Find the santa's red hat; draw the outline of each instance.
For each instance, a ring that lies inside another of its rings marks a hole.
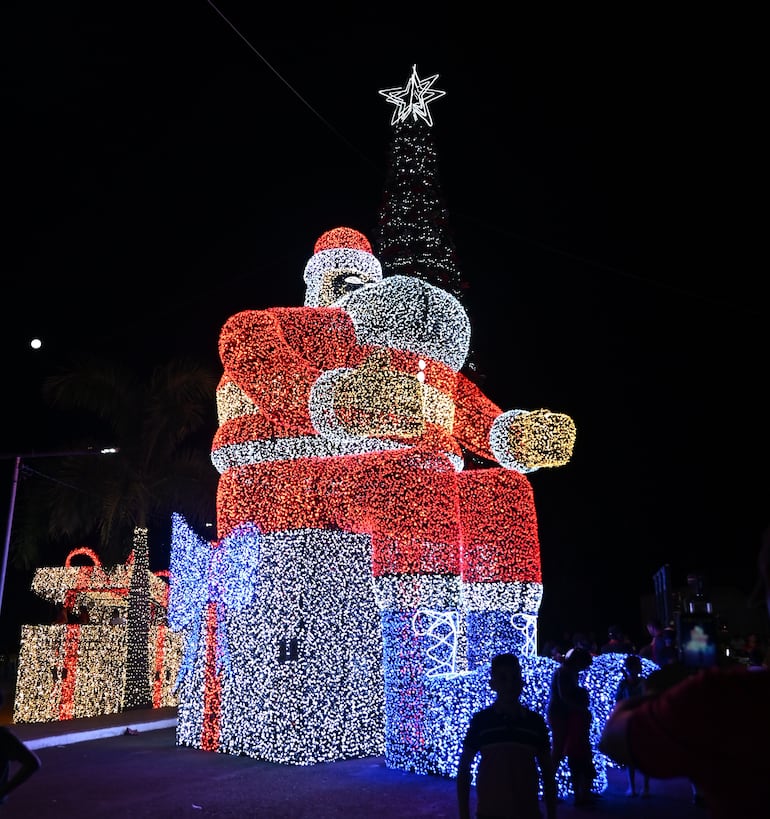
[[[320,292],[327,270],[350,270],[360,274],[365,281],[373,282],[382,280],[382,269],[380,263],[373,254],[370,242],[363,233],[348,227],[337,227],[322,234],[315,243],[314,254],[307,262],[303,277],[307,286],[305,301],[305,306],[318,306]]]

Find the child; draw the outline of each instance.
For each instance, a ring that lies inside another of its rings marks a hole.
[[[553,673],[550,688],[550,695],[546,711],[552,734],[553,744],[551,757],[553,770],[557,771],[561,761],[566,756],[576,805],[589,806],[593,800],[591,789],[595,775],[590,737],[592,715],[589,708],[589,692],[580,685],[580,674],[592,665],[593,657],[587,649],[581,646],[576,646],[566,652],[564,660]]]
[[[523,686],[520,662],[514,654],[497,654],[491,661],[490,688],[497,693],[495,702],[472,716],[463,743],[457,774],[457,793],[460,819],[470,819],[470,793],[472,764],[477,753],[481,754],[476,780],[477,818],[517,816],[521,819],[540,819],[538,765],[543,779],[543,791],[548,819],[556,819],[556,784],[550,760],[550,745],[547,727],[542,716],[524,707],[519,701]]]
[[[645,693],[645,680],[641,677],[642,665],[640,657],[636,655],[629,655],[624,659],[623,678],[617,687],[615,699],[616,703],[623,700],[635,697],[642,697]],[[636,784],[636,772],[634,767],[627,765],[628,788],[626,792],[626,796],[637,797]],[[649,797],[649,776],[643,775],[643,782],[642,797]]]

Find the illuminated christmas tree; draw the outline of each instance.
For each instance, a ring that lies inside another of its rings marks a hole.
[[[147,529],[136,527],[134,535],[134,570],[132,574],[128,597],[126,672],[124,694],[124,710],[152,707],[152,695],[147,674],[149,665],[148,638],[150,623],[150,593],[148,576],[149,562],[148,536]]]
[[[461,278],[456,251],[449,230],[449,217],[440,189],[438,159],[432,133],[432,120],[428,106],[430,102],[443,96],[445,92],[433,89],[437,74],[420,81],[415,66],[405,87],[379,91],[396,107],[392,117],[393,135],[384,193],[379,215],[378,255],[385,275],[406,275],[419,278],[450,293],[462,303],[462,290],[468,286]]]
[[[438,157],[432,130],[433,122],[429,105],[447,93],[433,87],[439,75],[420,79],[415,65],[405,86],[381,90],[380,94],[395,107],[391,121],[393,132],[383,197],[378,218],[377,254],[385,275],[406,275],[421,279],[450,293],[467,309],[464,296],[469,287],[460,270],[458,256],[449,225],[449,215],[441,189]],[[477,384],[484,382],[472,345],[461,372]],[[464,456],[469,469],[491,464],[466,450]]]

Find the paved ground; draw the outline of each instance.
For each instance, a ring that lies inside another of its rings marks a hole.
[[[175,745],[175,709],[146,712],[136,711],[111,717],[32,725],[10,725],[11,730],[35,748],[43,767],[0,806],[0,817],[46,817],[90,819],[175,819],[183,817],[229,817],[241,819],[453,819],[457,816],[454,780],[387,769],[381,757],[304,766],[289,766],[266,763],[246,757],[211,753]],[[560,803],[559,819],[624,816],[633,819],[706,819],[706,812],[692,805],[689,784],[684,780],[653,781],[650,799],[626,798],[624,772],[611,769],[609,788],[593,808],[580,810],[568,803]]]

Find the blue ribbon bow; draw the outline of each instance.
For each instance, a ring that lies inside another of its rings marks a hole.
[[[231,674],[230,656],[226,626],[227,610],[240,611],[254,601],[257,589],[261,536],[257,525],[250,522],[239,525],[226,537],[219,541],[206,541],[193,531],[182,516],[175,513],[172,517],[172,544],[170,560],[170,579],[168,603],[168,623],[172,631],[188,631],[187,642],[174,689],[178,689],[187,675],[192,673],[199,651],[202,631],[205,627],[205,615],[209,603],[216,603],[217,627],[217,673]]]

